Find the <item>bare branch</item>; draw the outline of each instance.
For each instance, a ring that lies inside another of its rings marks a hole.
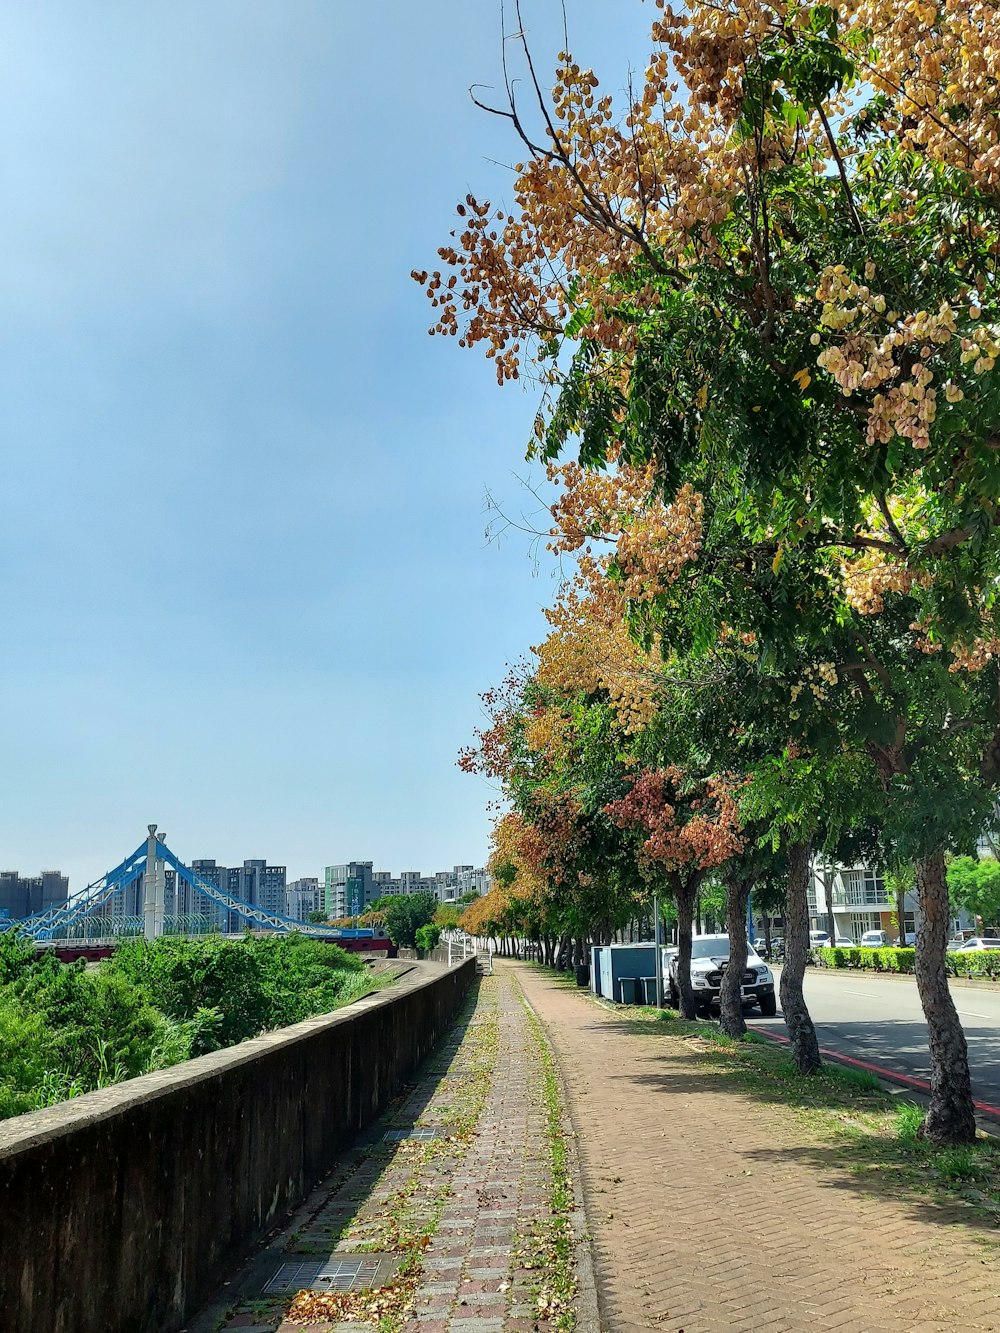
[[[840,153],[831,127],[822,106],[818,105],[817,110],[825,131],[832,154],[837,165],[847,204],[855,229],[859,235],[863,234],[863,226],[855,202],[844,162]]]

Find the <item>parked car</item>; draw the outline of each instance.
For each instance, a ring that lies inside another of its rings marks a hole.
[[[961,951],[991,949],[1000,949],[1000,938],[988,937],[974,937],[953,946],[948,946],[955,951]]]
[[[831,940],[829,932],[820,930],[810,931],[810,948],[816,948],[821,947],[825,948],[832,947],[855,947],[855,941],[847,936],[837,935]]]
[[[723,974],[729,962],[730,944],[728,934],[696,936],[692,942],[691,981],[698,1010],[707,1014],[719,1001]],[[763,1016],[774,1017],[777,1007],[773,973],[753,947],[748,944],[747,961],[741,984],[741,995],[744,1006],[757,1004]],[[668,992],[670,1002],[673,1007],[679,1006],[678,957],[675,953],[669,962]]]
[[[888,933],[883,930],[872,930],[864,933],[861,938],[860,946],[875,948],[887,947],[890,943]]]

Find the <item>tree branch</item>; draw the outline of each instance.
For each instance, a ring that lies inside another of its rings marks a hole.
[[[904,539],[890,512],[884,491],[878,493],[878,503],[888,529],[893,539],[897,544],[901,553],[906,553],[908,548]]]
[[[825,131],[832,154],[836,162],[849,210],[855,229],[859,235],[863,235],[863,226],[855,202],[844,162],[837,146],[833,132],[822,106],[818,105],[817,110]]]

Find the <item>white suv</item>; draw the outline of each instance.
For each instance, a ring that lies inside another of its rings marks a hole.
[[[708,1010],[719,1001],[723,973],[729,962],[730,947],[728,934],[695,936],[692,941],[691,980],[696,1006],[702,1010]],[[763,1016],[774,1017],[777,1008],[773,972],[748,943],[747,961],[742,980],[741,995],[744,1005],[757,1004]],[[671,1005],[676,1008],[679,1003],[679,988],[677,978],[678,959],[674,954],[669,963],[668,991]]]

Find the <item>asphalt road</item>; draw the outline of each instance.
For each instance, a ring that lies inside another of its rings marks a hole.
[[[907,1075],[928,1079],[930,1074],[925,1023],[913,978],[885,977],[877,974],[836,972],[810,967],[805,974],[805,997],[817,1029],[820,1046]],[[1000,991],[955,985],[952,991],[968,1041],[974,1098],[1000,1109]],[[748,1026],[785,1034],[785,1027],[780,1014],[774,1019],[761,1018],[755,1010],[747,1014]]]

